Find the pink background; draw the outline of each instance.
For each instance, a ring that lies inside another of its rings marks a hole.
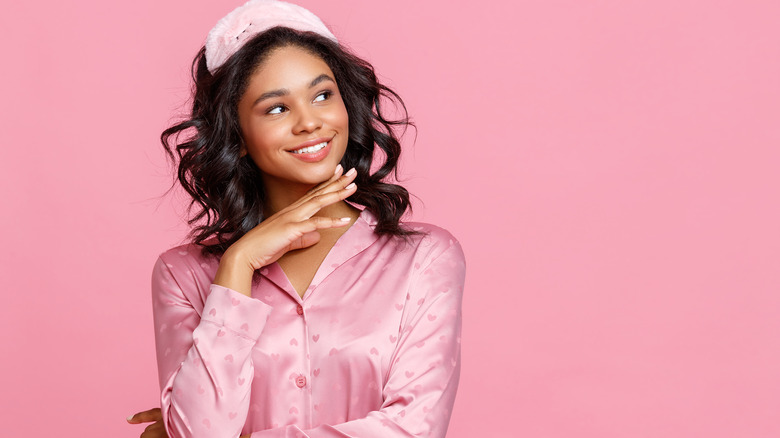
[[[310,0],[301,2],[330,24],[336,35],[373,63],[384,79],[404,96],[420,130],[415,145],[408,136],[403,171],[408,189],[421,198],[413,217],[446,227],[461,240],[468,258],[462,383],[448,437],[776,437],[780,435],[780,22],[778,1],[504,1],[495,2]],[[138,436],[143,427],[126,425],[125,416],[158,404],[149,283],[155,256],[183,239],[182,196],[161,197],[171,180],[157,137],[188,96],[188,65],[213,23],[241,1],[46,1],[6,3],[3,7],[0,155],[0,239],[4,305],[0,307],[2,436]]]

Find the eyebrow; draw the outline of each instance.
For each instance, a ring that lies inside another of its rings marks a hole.
[[[262,101],[267,99],[289,95],[290,91],[287,89],[283,88],[281,89],[275,90],[264,93],[258,97],[255,101],[252,106],[254,107]],[[328,75],[323,73],[311,81],[308,88],[312,88],[325,81],[330,81],[335,83],[335,80]]]

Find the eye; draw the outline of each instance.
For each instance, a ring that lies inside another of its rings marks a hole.
[[[314,101],[317,102],[326,100],[330,98],[333,94],[331,91],[327,90],[320,93],[315,97]]]
[[[280,114],[287,109],[282,105],[275,105],[271,107],[266,111],[266,114]]]

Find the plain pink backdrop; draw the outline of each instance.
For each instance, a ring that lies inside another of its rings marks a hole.
[[[402,170],[407,187],[425,203],[416,202],[415,218],[445,226],[461,240],[468,259],[463,346],[463,375],[448,437],[780,437],[780,26],[778,1],[502,1],[498,2],[311,0],[299,2],[321,16],[344,42],[374,63],[380,75],[404,97],[419,129],[415,145],[409,135]],[[188,66],[212,25],[240,1],[46,1],[5,3],[3,10],[0,153],[0,260],[4,305],[0,306],[2,436],[138,437],[143,427],[126,425],[125,416],[158,404],[149,283],[155,256],[184,238],[182,196],[160,197],[172,179],[157,138],[188,97]]]

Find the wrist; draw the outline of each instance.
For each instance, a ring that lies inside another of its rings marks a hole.
[[[230,265],[234,269],[249,270],[254,271],[249,258],[243,253],[241,249],[234,244],[227,249],[223,254],[220,260],[220,266],[223,264]]]
[[[254,269],[240,251],[228,247],[221,259],[213,282],[218,285],[229,288],[251,297],[251,290],[252,278],[254,274]]]

